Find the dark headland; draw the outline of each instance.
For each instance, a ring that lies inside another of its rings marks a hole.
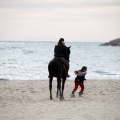
[[[112,40],[108,42],[101,44],[101,46],[120,46],[120,38],[118,38],[113,40]]]

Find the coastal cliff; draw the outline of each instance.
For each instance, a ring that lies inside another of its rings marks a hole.
[[[120,38],[114,40],[112,40],[108,42],[101,44],[101,46],[110,46],[108,45],[115,46],[120,46]]]

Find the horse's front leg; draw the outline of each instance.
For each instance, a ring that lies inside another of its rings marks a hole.
[[[52,85],[53,77],[50,77],[49,81],[49,85],[50,95],[50,100],[53,100],[52,93]]]

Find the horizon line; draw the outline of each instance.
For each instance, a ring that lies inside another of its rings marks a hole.
[[[0,42],[57,42],[55,41],[40,41],[34,40],[36,41],[32,40],[17,40],[19,41],[15,40],[0,40]],[[98,43],[102,41],[64,41],[67,42],[78,42],[89,43],[87,42],[92,43],[97,42]],[[105,41],[104,40],[104,42],[105,42]]]

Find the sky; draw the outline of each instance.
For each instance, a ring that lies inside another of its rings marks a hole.
[[[120,0],[0,0],[0,41],[58,41],[61,37],[65,39],[65,41],[72,42],[76,41],[77,42],[104,42],[112,40],[118,38],[120,38]]]

